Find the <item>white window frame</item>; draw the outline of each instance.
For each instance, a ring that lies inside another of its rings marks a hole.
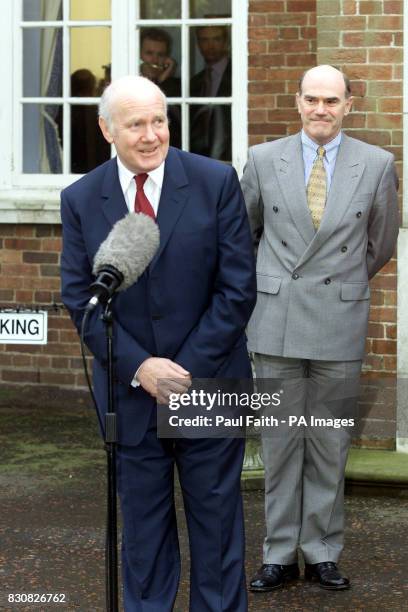
[[[0,151],[0,223],[60,223],[59,196],[61,189],[78,179],[79,175],[67,174],[25,174],[17,172],[21,154],[22,118],[21,89],[22,85],[22,43],[21,28],[22,0],[2,0],[2,18],[0,26],[0,82],[0,131],[2,143]],[[248,142],[247,127],[247,38],[248,0],[231,0],[232,17],[223,19],[188,19],[189,0],[182,0],[182,14],[180,19],[158,20],[140,20],[136,0],[111,0],[111,21],[64,21],[62,27],[66,30],[71,26],[86,27],[92,25],[104,26],[112,25],[111,42],[112,78],[137,73],[136,58],[138,54],[138,38],[135,34],[135,27],[158,26],[181,26],[181,53],[185,56],[189,43],[189,26],[210,25],[232,25],[231,53],[233,57],[232,68],[232,92],[231,117],[232,121],[233,165],[241,176],[246,159]],[[186,145],[189,115],[188,102],[193,99],[186,98],[169,98],[169,103],[181,103],[183,123],[185,127],[182,145]],[[187,62],[183,62],[181,80],[183,93],[187,91],[188,71]],[[63,43],[64,53],[69,53],[69,39],[65,34]],[[64,91],[68,91],[69,73],[64,71]],[[81,103],[95,104],[97,98],[81,99]],[[230,102],[230,98],[217,98],[216,104]],[[69,122],[64,122],[65,135],[69,136]],[[64,103],[67,107],[72,98],[64,98]],[[64,143],[69,143],[70,138],[64,138]],[[68,6],[68,0],[63,0],[64,4]],[[36,27],[31,24],[25,27]]]

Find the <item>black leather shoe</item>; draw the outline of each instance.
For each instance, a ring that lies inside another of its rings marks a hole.
[[[249,590],[252,591],[263,592],[272,590],[283,586],[285,582],[299,578],[299,568],[297,563],[289,565],[269,564],[263,564],[250,582]]]
[[[350,584],[349,580],[341,575],[335,563],[333,562],[323,562],[315,564],[305,564],[305,580],[312,581],[318,581],[320,587],[330,590],[342,590],[350,588]]]

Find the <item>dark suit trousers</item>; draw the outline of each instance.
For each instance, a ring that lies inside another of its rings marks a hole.
[[[240,476],[244,451],[244,439],[157,439],[156,424],[152,422],[142,442],[137,446],[119,446],[117,459],[118,473],[118,487],[122,510],[124,527],[122,553],[125,612],[167,612],[172,610],[177,591],[180,572],[180,558],[174,502],[174,467],[177,466],[182,492],[189,537],[191,561],[190,608],[191,612],[245,612],[247,608],[244,567],[244,537],[242,503],[240,491]]]

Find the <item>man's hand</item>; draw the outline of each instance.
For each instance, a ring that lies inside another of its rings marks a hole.
[[[138,371],[137,378],[143,388],[156,399],[159,404],[167,404],[171,393],[181,394],[187,391],[191,384],[191,374],[181,366],[167,358],[150,357],[143,362]]]

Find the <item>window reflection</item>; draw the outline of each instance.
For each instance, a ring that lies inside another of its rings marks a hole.
[[[70,60],[71,74],[80,69],[86,69],[91,71],[98,80],[104,78],[104,66],[110,62],[111,54],[111,29],[108,27],[74,27],[70,29],[71,38],[70,43],[71,56]],[[96,90],[93,95],[99,95]]]
[[[162,28],[150,27],[140,29],[140,74],[148,78],[157,84],[168,97],[176,97],[181,95],[181,83],[179,73],[180,52],[181,42],[180,28]]]
[[[98,107],[93,105],[71,105],[71,167],[70,171],[73,173],[85,173],[111,158],[111,147],[104,138],[98,124]]]
[[[23,31],[23,96],[28,97],[44,96],[51,97],[58,97],[62,96],[62,28],[30,28]]]
[[[23,104],[23,173],[62,173],[62,150],[58,120],[62,108],[60,105],[38,104]]]
[[[137,11],[140,5],[140,17],[143,19],[173,19],[181,17],[181,0],[136,0],[136,9]]]
[[[231,0],[190,0],[190,18],[231,17]]]
[[[58,21],[62,19],[62,0],[24,0],[23,9],[23,21]]]
[[[191,105],[190,110],[190,151],[196,153],[224,161],[231,162],[232,158],[231,135],[231,105],[209,105]]]
[[[71,5],[70,18],[72,20],[88,20],[92,21],[97,20],[110,20],[111,16],[111,4],[110,0],[99,0],[91,2],[88,0],[71,0],[70,5]]]
[[[214,26],[191,27],[191,70],[190,93],[191,97],[230,97],[232,71],[229,38],[229,26]],[[192,105],[190,109],[190,151],[231,162],[231,107],[227,105],[209,105]]]

